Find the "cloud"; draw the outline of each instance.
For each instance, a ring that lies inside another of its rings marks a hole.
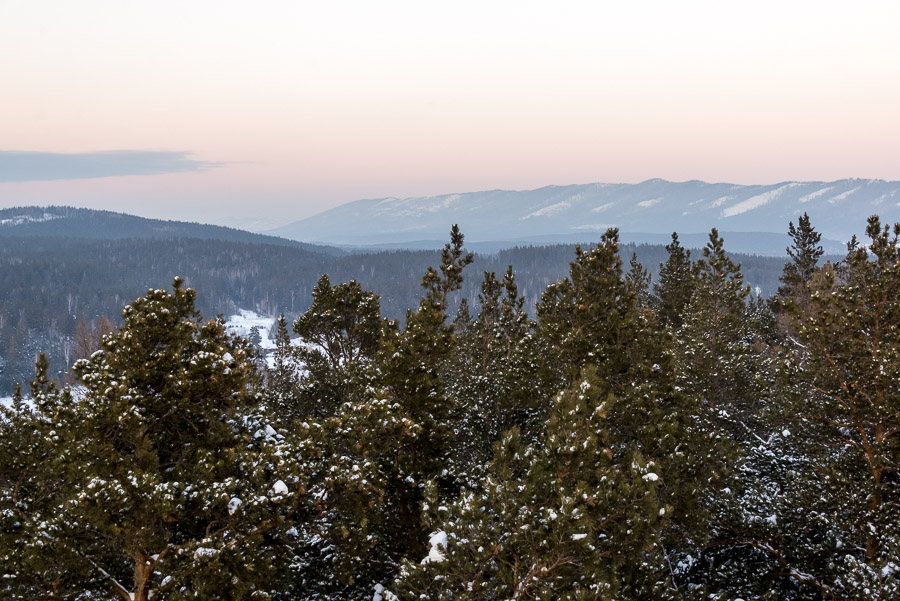
[[[44,152],[0,151],[0,183],[17,182],[63,180],[124,176],[133,175],[154,175],[171,173],[203,171],[221,165],[221,163],[199,161],[191,158],[192,153],[185,151],[148,151],[118,150],[88,153],[56,153]]]

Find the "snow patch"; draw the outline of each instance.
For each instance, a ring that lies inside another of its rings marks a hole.
[[[430,549],[427,557],[422,560],[421,564],[434,563],[442,563],[445,559],[445,552],[447,548],[448,540],[446,533],[442,531],[436,531],[430,535],[429,540]]]
[[[755,209],[765,205],[782,195],[784,191],[801,185],[798,183],[790,183],[780,187],[744,200],[730,207],[725,208],[722,213],[722,217],[732,217]]]
[[[229,515],[232,515],[238,510],[242,503],[242,501],[240,498],[234,497],[229,502],[227,507]]]
[[[274,341],[269,339],[269,332],[275,323],[275,319],[262,316],[252,311],[244,309],[240,309],[238,314],[232,315],[228,317],[225,324],[226,330],[230,333],[246,338],[250,335],[252,329],[257,326],[261,339],[260,346],[264,349],[274,349],[276,345]]]
[[[643,201],[637,203],[637,206],[646,208],[651,207],[657,204],[659,204],[662,200],[662,197],[656,198]]]
[[[382,584],[376,584],[374,588],[374,593],[371,601],[398,601],[398,598],[392,593],[388,590],[384,588]]]
[[[598,213],[606,210],[610,208],[615,205],[615,202],[609,202],[598,206],[591,209],[591,212]]]
[[[435,213],[449,208],[458,200],[463,197],[460,193],[433,197],[413,197],[399,198],[393,197],[382,199],[375,205],[375,214],[391,217],[420,217],[428,213]],[[422,229],[422,227],[414,227],[409,229]]]
[[[806,203],[812,200],[825,194],[833,189],[833,186],[829,186],[816,191],[806,195],[797,200],[801,203]]]
[[[21,225],[25,223],[40,223],[62,218],[64,216],[47,213],[43,213],[43,215],[39,217],[24,215],[4,219],[0,219],[0,225],[5,226],[12,226],[10,227]]]
[[[859,186],[844,192],[828,199],[827,201],[831,204],[841,201],[845,200],[846,198],[860,190],[862,186]]]
[[[570,200],[566,200],[548,206],[533,212],[520,219],[525,220],[535,217],[548,217],[563,211],[571,207],[573,202]]]
[[[287,494],[288,490],[287,485],[283,481],[279,479],[274,484],[271,489],[272,493],[276,496],[283,496]]]

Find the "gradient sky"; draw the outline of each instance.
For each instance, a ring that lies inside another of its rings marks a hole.
[[[860,177],[900,180],[900,1],[775,1],[511,2],[339,1],[0,0],[0,207],[30,204],[66,204],[255,228],[289,222],[351,200],[366,197],[427,195],[495,188],[523,189],[555,184],[699,179],[747,184]]]

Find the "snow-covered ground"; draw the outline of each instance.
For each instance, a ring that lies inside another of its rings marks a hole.
[[[266,355],[266,362],[269,367],[274,367],[274,358],[271,353],[276,347],[275,341],[269,338],[270,331],[276,327],[276,319],[262,316],[252,310],[239,309],[239,313],[227,317],[225,325],[228,332],[245,338],[250,336],[252,328],[257,327],[261,338],[260,346]],[[291,345],[297,347],[302,346],[300,338],[292,338]]]
[[[228,332],[246,338],[250,336],[253,327],[258,327],[261,338],[261,347],[266,350],[274,349],[276,345],[274,341],[269,338],[270,331],[275,325],[275,319],[262,316],[252,311],[244,309],[240,309],[238,314],[229,316],[226,320],[226,328]]]

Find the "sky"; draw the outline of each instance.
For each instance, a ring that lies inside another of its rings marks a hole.
[[[421,196],[489,189],[529,189],[547,185],[598,182],[634,183],[653,178],[760,184],[792,180],[832,180],[853,177],[900,180],[900,1],[645,0],[638,2],[496,0],[437,2],[409,1],[195,0],[0,0],[0,206],[63,204],[257,229],[284,224],[360,198]]]

